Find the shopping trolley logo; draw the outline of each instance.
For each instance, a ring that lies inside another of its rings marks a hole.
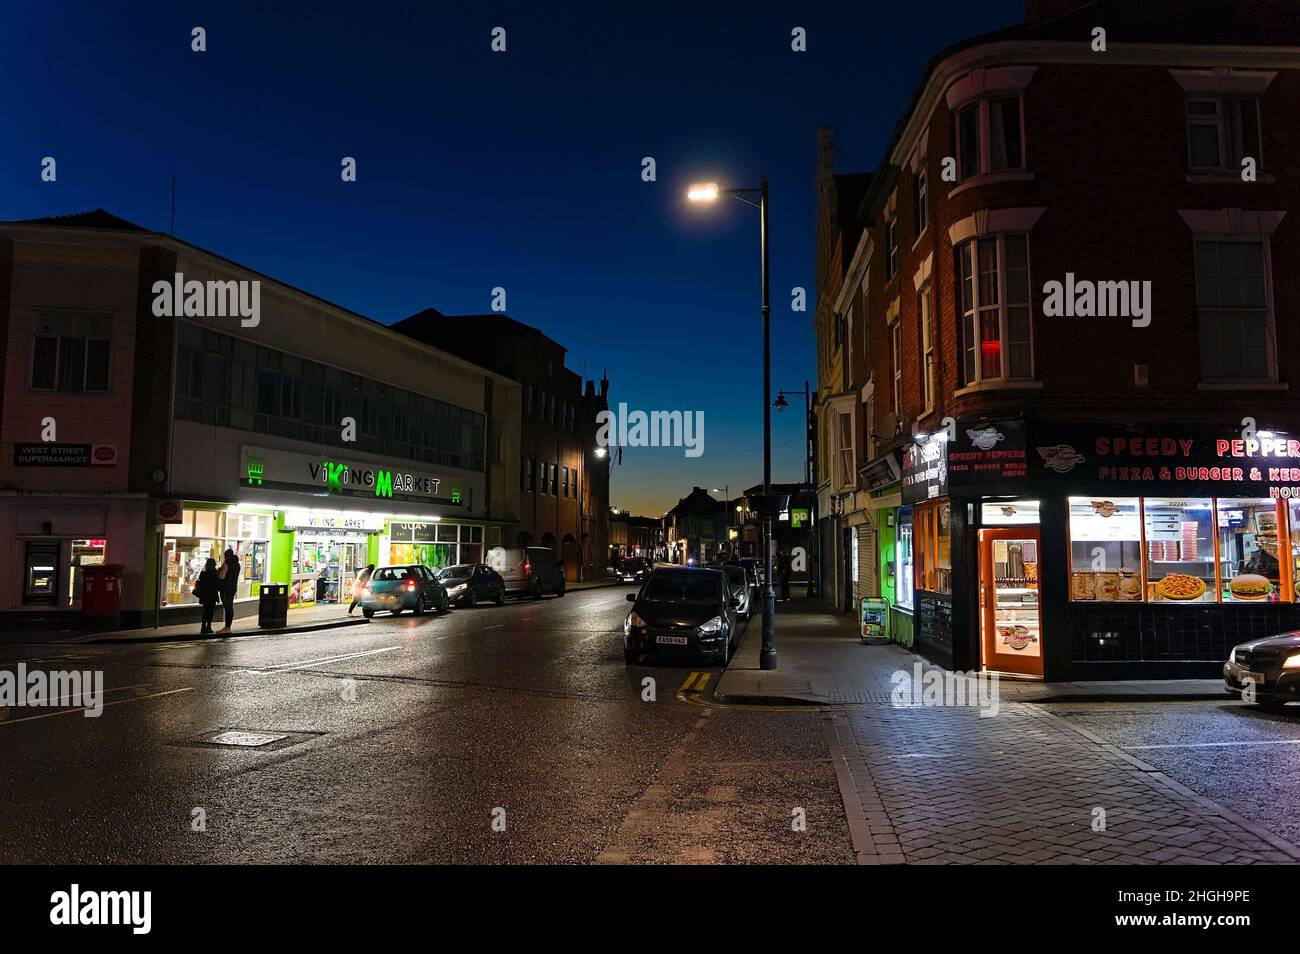
[[[1079,463],[1086,459],[1071,446],[1066,444],[1059,444],[1048,447],[1038,447],[1037,449],[1044,462],[1045,467],[1061,474],[1069,472]]]
[[[974,446],[981,450],[989,450],[1005,439],[1005,435],[995,427],[987,426],[982,428],[967,429],[967,434]]]

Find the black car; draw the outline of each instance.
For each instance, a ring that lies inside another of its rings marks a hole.
[[[376,611],[385,610],[397,615],[407,608],[419,616],[431,608],[443,614],[450,608],[450,600],[446,591],[433,570],[423,565],[400,565],[383,567],[375,570],[363,591],[360,600],[363,615],[368,619],[373,617]]]
[[[737,626],[736,611],[739,601],[732,593],[727,577],[722,570],[707,568],[671,568],[659,567],[649,576],[638,594],[628,594],[627,599],[635,604],[624,622],[624,657],[630,663],[646,652],[665,652],[673,654],[703,655],[720,665],[725,665],[735,647]]]
[[[727,576],[733,593],[739,600],[737,607],[737,616],[748,621],[752,616],[753,610],[758,602],[756,585],[748,570],[743,564],[735,563],[723,564],[721,568]]]
[[[654,567],[649,560],[642,558],[629,558],[622,560],[618,567],[617,574],[620,581],[626,583],[642,583]]]
[[[1300,631],[1293,631],[1244,643],[1234,647],[1223,669],[1226,691],[1240,697],[1248,686],[1253,686],[1254,701],[1265,708],[1280,708],[1290,701],[1300,701]]]
[[[473,607],[482,601],[490,601],[502,606],[505,601],[506,589],[504,579],[488,564],[460,564],[447,567],[438,572],[438,578],[446,589],[449,597],[454,604]]]

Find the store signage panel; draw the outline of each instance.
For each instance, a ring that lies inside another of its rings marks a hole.
[[[949,492],[947,462],[948,441],[943,433],[908,445],[904,451],[901,481],[901,497],[904,504],[916,503],[944,496]]]
[[[872,461],[863,467],[861,473],[866,488],[870,491],[879,491],[898,482],[901,478],[901,469],[896,451],[890,451],[885,455]]]
[[[116,466],[118,457],[116,444],[80,444],[47,442],[19,443],[14,444],[14,466],[33,467],[77,468],[97,466]]]
[[[436,542],[438,524],[431,523],[392,522],[390,526],[389,538],[393,542],[416,543],[432,543]]]
[[[947,450],[947,471],[950,493],[956,496],[978,496],[1022,494],[1027,491],[1026,448],[1025,422],[1020,419],[975,423],[957,423],[955,436]]]
[[[328,454],[316,456],[264,448],[245,446],[242,450],[239,478],[240,487],[255,489],[275,489],[352,497],[457,506],[461,504],[461,488],[450,484],[441,477],[430,473],[412,470],[400,464],[385,464]]]
[[[1284,436],[1247,440],[1234,431],[1199,426],[1138,429],[1103,425],[1063,425],[1034,427],[1030,450],[1030,481],[1038,492],[1093,494],[1104,492],[1115,496],[1182,495],[1190,497],[1235,496],[1258,498],[1300,498],[1300,439]]]
[[[346,530],[368,532],[380,531],[384,528],[385,517],[381,514],[334,512],[300,510],[286,510],[283,518],[286,527],[302,530]]]

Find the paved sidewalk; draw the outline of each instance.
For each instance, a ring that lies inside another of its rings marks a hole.
[[[825,601],[798,599],[777,604],[776,631],[779,669],[765,672],[758,667],[763,624],[758,614],[750,621],[738,651],[715,688],[715,697],[724,702],[758,704],[890,703],[891,674],[900,670],[910,673],[918,662],[926,672],[937,667],[897,644],[863,645],[855,618],[834,611]],[[999,678],[999,698],[1004,702],[1108,701],[1225,699],[1221,679],[1142,680],[1056,683]]]

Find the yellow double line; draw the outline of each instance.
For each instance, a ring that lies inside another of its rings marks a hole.
[[[678,693],[689,693],[698,694],[703,692],[706,688],[713,674],[708,672],[691,672],[684,682],[678,689]]]

